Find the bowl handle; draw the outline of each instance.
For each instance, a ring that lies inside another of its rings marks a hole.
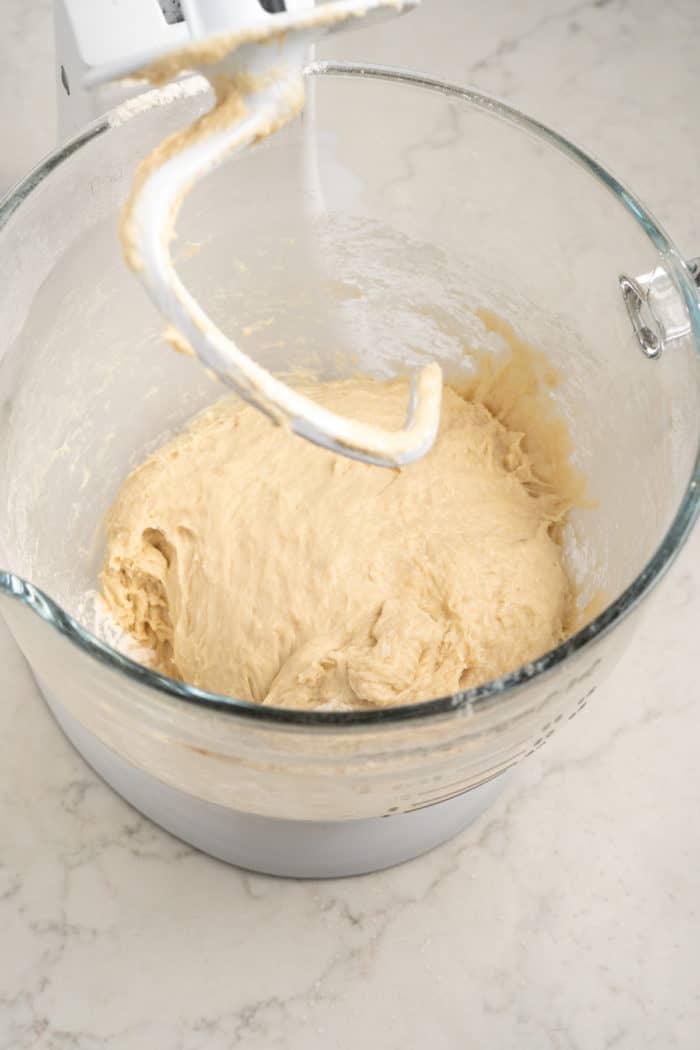
[[[670,265],[658,265],[649,273],[634,278],[622,273],[619,277],[619,286],[630,321],[641,350],[647,358],[658,359],[669,344],[688,335],[691,327],[687,301],[687,286],[689,280],[695,292],[695,297],[700,307],[700,257],[685,261],[670,261]]]

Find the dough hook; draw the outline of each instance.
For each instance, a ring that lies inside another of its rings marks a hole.
[[[393,431],[349,419],[326,409],[280,381],[245,354],[211,320],[178,277],[168,247],[181,201],[193,185],[231,155],[282,127],[302,110],[304,95],[303,69],[310,49],[325,33],[384,18],[415,7],[419,0],[338,0],[315,8],[289,13],[278,0],[181,0],[193,37],[184,48],[153,51],[91,71],[86,77],[88,87],[133,75],[160,85],[186,70],[202,73],[212,84],[218,102],[183,141],[164,143],[141,167],[121,224],[126,257],[164,317],[184,337],[194,353],[217,377],[251,404],[302,437],[336,452],[380,466],[398,467],[422,457],[433,444],[439,424],[442,380],[440,367],[434,362],[412,376],[405,428]]]

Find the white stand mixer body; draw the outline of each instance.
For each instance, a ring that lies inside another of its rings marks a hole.
[[[236,26],[240,26],[255,13],[259,19],[275,17],[269,13],[256,0],[55,0],[56,87],[58,104],[58,135],[60,143],[80,132],[85,126],[119,102],[142,93],[149,86],[142,83],[129,87],[105,88],[100,91],[88,90],[84,83],[86,74],[103,66],[120,62],[140,52],[183,45],[200,34],[205,26],[226,27],[226,12],[235,9]],[[315,0],[286,0],[286,11],[295,12],[313,7]]]

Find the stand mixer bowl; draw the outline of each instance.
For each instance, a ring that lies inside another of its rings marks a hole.
[[[122,263],[116,236],[117,218],[135,163],[167,133],[193,119],[209,101],[197,78],[124,104],[45,161],[7,197],[0,211],[0,498],[6,510],[0,543],[0,607],[59,723],[89,763],[131,803],[171,832],[224,860],[261,871],[294,876],[334,876],[374,870],[415,856],[460,830],[496,797],[509,770],[584,706],[625,647],[640,607],[677,553],[698,514],[700,419],[700,303],[692,269],[641,204],[597,164],[553,132],[483,95],[405,72],[323,63],[309,69],[310,104],[306,117],[219,171],[188,199],[179,226],[179,264],[209,313],[238,336],[255,359],[281,376],[312,367],[321,376],[410,371],[435,357],[452,376],[469,367],[469,348],[490,352],[498,341],[481,319],[491,310],[542,351],[561,377],[550,396],[573,438],[575,464],[588,479],[589,504],[573,512],[567,552],[583,596],[604,593],[601,612],[558,648],[493,683],[410,707],[348,713],[285,711],[206,693],[155,673],[103,641],[91,605],[102,553],[101,521],[127,471],[199,409],[225,393],[196,363],[162,346],[160,320]]]

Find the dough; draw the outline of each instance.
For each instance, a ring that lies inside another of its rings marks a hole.
[[[538,474],[519,432],[507,429],[486,407],[445,387],[440,433],[429,455],[401,471],[373,467],[318,449],[236,400],[222,400],[195,419],[185,431],[157,451],[127,479],[107,520],[107,545],[102,577],[103,595],[114,619],[138,641],[152,649],[156,668],[196,686],[262,704],[300,708],[383,707],[429,699],[482,683],[533,659],[563,640],[573,598],[556,535],[567,508],[566,499]],[[406,381],[358,379],[310,387],[310,396],[337,412],[389,428],[402,426],[408,391]]]

